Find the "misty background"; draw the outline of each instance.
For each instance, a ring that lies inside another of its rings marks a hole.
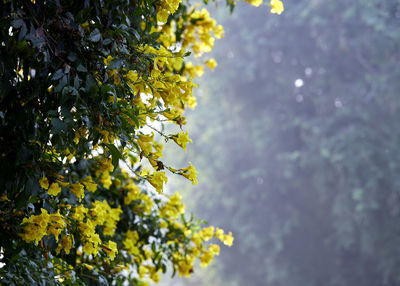
[[[400,34],[400,0],[285,0],[285,12],[280,16],[269,14],[267,5],[256,8],[239,2],[233,14],[221,3],[217,9],[211,8],[211,14],[225,27],[225,38],[216,42],[212,55],[219,63],[214,72],[208,71],[198,81],[201,87],[196,90],[199,106],[187,115],[189,134],[193,141],[185,155],[173,148],[168,150],[165,158],[174,158],[174,164],[181,168],[191,160],[198,170],[199,185],[193,187],[188,181],[171,178],[170,189],[184,192],[186,205],[195,215],[204,218],[211,224],[232,232],[236,240],[231,248],[221,246],[221,253],[207,269],[194,273],[192,278],[174,279],[161,285],[221,285],[226,286],[253,285],[284,286],[400,285]]]

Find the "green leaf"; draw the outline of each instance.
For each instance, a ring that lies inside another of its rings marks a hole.
[[[79,88],[79,78],[77,74],[74,79],[74,87],[77,91]]]
[[[55,134],[59,134],[66,129],[66,124],[63,122],[58,118],[53,118],[51,121],[52,128],[52,132]]]
[[[122,67],[123,61],[121,60],[112,60],[110,63],[110,68],[113,69],[120,69]]]
[[[14,20],[11,22],[12,27],[14,28],[18,28],[22,27],[22,26],[24,22],[22,19],[19,18]]]
[[[112,156],[112,163],[115,169],[118,168],[119,162],[119,160],[123,158],[123,157],[120,151],[112,144],[106,144]]]
[[[64,74],[63,70],[62,69],[58,69],[54,74],[51,79],[51,80],[55,81],[61,78]]]
[[[136,29],[131,29],[132,32],[138,41],[140,41],[140,36]]]
[[[104,96],[105,94],[114,95],[115,95],[115,91],[113,87],[114,86],[108,85],[102,85],[101,88],[101,95]]]
[[[20,30],[19,36],[18,37],[18,41],[22,41],[26,35],[27,31],[27,28],[24,22],[23,22],[22,26]]]
[[[82,72],[87,72],[86,66],[85,68],[82,64],[79,64],[77,68],[77,71]]]
[[[90,33],[89,37],[90,41],[95,42],[96,42],[100,41],[101,37],[101,35],[100,31],[96,28]]]
[[[67,84],[67,75],[64,75],[61,79],[56,87],[55,87],[54,91],[56,92],[60,92]]]
[[[94,86],[96,86],[96,81],[92,75],[88,74],[86,78],[86,83],[85,87],[87,91],[91,91],[89,90]]]
[[[110,38],[109,38],[107,38],[103,40],[103,45],[108,45],[113,42],[112,41]]]

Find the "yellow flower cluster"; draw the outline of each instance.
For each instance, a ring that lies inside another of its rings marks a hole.
[[[45,235],[53,235],[58,242],[60,233],[66,228],[66,224],[65,219],[59,212],[53,214],[49,214],[46,209],[41,209],[41,215],[33,215],[29,218],[23,218],[22,225],[24,232],[20,235],[23,240],[29,243],[30,242],[35,241],[36,245]]]
[[[211,18],[209,12],[204,8],[200,10],[193,9],[189,14],[190,16],[184,32],[182,45],[183,49],[185,49],[190,46],[196,56],[200,56],[202,53],[211,51],[214,45],[215,39],[221,39],[224,35],[224,30],[222,25],[217,25],[215,20]],[[178,23],[178,25],[183,25],[183,23]]]
[[[97,225],[104,226],[103,234],[106,235],[112,236],[118,222],[120,218],[122,211],[120,206],[116,208],[111,208],[107,202],[107,201],[103,200],[103,202],[97,201],[93,202],[91,207],[90,212],[91,217]]]
[[[40,186],[45,189],[48,189],[48,194],[50,195],[57,196],[61,191],[61,189],[58,183],[56,182],[51,183],[51,185],[49,185],[49,182],[47,177],[43,177],[43,178],[39,180]]]
[[[118,252],[117,245],[116,243],[112,241],[108,241],[108,243],[107,244],[103,244],[102,248],[105,253],[109,256],[111,260],[114,260],[115,257]]]
[[[85,254],[97,256],[100,246],[102,246],[103,251],[110,256],[111,260],[114,259],[116,251],[116,244],[110,240],[107,245],[103,243],[99,235],[96,231],[96,227],[103,226],[103,235],[113,236],[122,211],[120,207],[116,208],[111,208],[105,200],[103,202],[97,201],[93,202],[90,209],[85,208],[82,204],[73,209],[72,217],[79,222],[79,228],[83,243],[82,249]]]
[[[179,193],[175,193],[169,197],[169,201],[159,210],[160,214],[160,216],[169,220],[170,219],[174,219],[178,218],[179,215],[184,213],[185,209],[185,205],[181,202],[182,197]]]
[[[157,11],[157,19],[158,21],[163,23],[167,22],[168,16],[174,13],[177,9],[181,1],[182,0],[162,0],[158,2]]]
[[[97,184],[94,182],[92,177],[88,176],[87,177],[83,179],[81,183],[70,183],[64,182],[60,180],[55,180],[57,181],[50,184],[49,185],[49,181],[47,177],[44,177],[39,180],[40,186],[44,189],[46,189],[49,195],[56,196],[61,192],[61,188],[60,185],[70,190],[79,200],[80,202],[84,197],[84,190],[85,188],[91,192],[95,192],[97,189]]]
[[[83,245],[82,249],[84,253],[88,255],[92,255],[97,256],[99,250],[99,246],[100,246],[102,241],[101,240],[99,234],[97,234],[95,229],[96,225],[92,220],[88,219],[87,220],[86,222],[80,222],[79,225],[79,230],[81,234],[81,237]]]
[[[210,227],[204,228],[199,231],[192,234],[191,240],[193,244],[189,251],[189,255],[182,255],[178,253],[174,254],[175,263],[174,265],[175,269],[179,272],[180,276],[189,276],[192,271],[193,266],[195,261],[195,257],[199,257],[201,267],[207,267],[214,257],[214,256],[219,255],[220,248],[217,244],[213,244],[209,245],[208,249],[203,246],[203,241],[208,241],[215,237],[222,241],[226,245],[231,246],[233,242],[233,238],[231,233],[225,235],[222,230],[218,228],[214,231],[214,227]]]
[[[56,249],[56,253],[59,254],[61,250],[64,250],[67,255],[70,254],[70,249],[72,248],[73,244],[73,236],[71,235],[63,235],[63,236],[60,243],[58,245]]]
[[[135,200],[139,199],[140,191],[139,187],[134,183],[132,179],[129,178],[129,183],[123,188],[127,190],[127,194],[125,198],[124,199],[124,204],[128,205],[134,200]]]
[[[96,172],[96,177],[98,177],[104,188],[109,189],[110,185],[111,187],[112,182],[110,174],[114,169],[111,158],[102,158],[98,160],[98,166]]]
[[[136,245],[139,240],[139,237],[137,231],[134,231],[128,230],[126,234],[126,238],[123,241],[124,248],[126,249],[129,254],[139,255],[140,253],[140,252]]]

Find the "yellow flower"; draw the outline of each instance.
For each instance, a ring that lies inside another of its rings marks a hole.
[[[247,2],[248,3],[256,7],[260,6],[262,4],[262,0],[246,0]]]
[[[69,184],[69,190],[77,197],[80,202],[84,196],[84,186],[81,184],[79,183]]]
[[[108,66],[109,66],[111,61],[113,60],[113,57],[110,55],[108,55],[107,58],[104,58],[104,64]]]
[[[177,265],[175,266],[177,269],[179,273],[179,276],[183,276],[188,277],[191,275],[189,274],[193,272],[194,257],[189,255],[183,259],[177,262]]]
[[[112,159],[110,158],[103,158],[99,160],[99,166],[97,171],[96,169],[96,176],[99,176],[101,173],[106,172],[113,172],[114,168],[112,164]]]
[[[168,227],[168,223],[165,221],[163,220],[159,222],[159,226],[161,229],[166,228]]]
[[[105,234],[103,235],[110,235],[110,236],[114,234],[116,227],[117,229],[117,224],[120,219],[120,215],[122,212],[121,208],[119,205],[118,208],[111,208],[108,210],[108,214],[104,225],[105,225],[103,233]]]
[[[112,184],[111,176],[110,176],[109,172],[105,172],[101,174],[100,181],[103,185],[104,188],[109,189]]]
[[[39,180],[40,186],[44,189],[48,189],[49,187],[49,182],[47,177],[43,177],[43,178]]]
[[[61,188],[58,183],[52,183],[50,186],[49,191],[48,189],[48,194],[51,195],[56,196],[61,192]]]
[[[215,70],[214,69],[217,65],[217,64],[216,60],[212,58],[212,59],[207,60],[205,63],[211,70]]]
[[[107,244],[103,244],[102,248],[105,253],[109,256],[111,260],[114,260],[115,257],[118,252],[117,245],[116,243],[112,241],[108,241],[108,243]]]
[[[168,180],[166,176],[165,177],[165,172],[159,171],[157,171],[152,174],[152,175],[148,177],[148,181],[152,186],[156,188],[157,192],[161,193],[163,190],[163,185],[165,182],[166,184]]]
[[[88,212],[88,208],[87,210],[83,205],[78,205],[80,206],[75,207],[73,211],[72,217],[77,220],[79,221],[83,221],[84,217],[85,219],[85,214],[89,213]]]
[[[144,203],[144,212],[148,214],[150,213],[153,207],[153,202],[150,197],[144,194],[142,194],[141,193],[140,198]]]
[[[99,236],[95,231],[96,223],[89,219],[88,218],[86,222],[82,222],[79,224],[79,228],[83,242],[83,244],[82,251],[89,255],[94,254],[92,255],[97,256],[98,252],[98,247],[100,243],[101,245],[101,240]]]
[[[58,237],[65,228],[66,226],[66,222],[64,221],[64,217],[59,213],[59,209],[57,212],[58,213],[50,214],[48,224],[47,235],[51,235],[50,234],[54,235],[55,238],[58,243]]]
[[[215,231],[215,232],[214,236],[220,240],[222,241],[224,236],[224,231],[221,229],[217,227]]]
[[[213,30],[215,38],[219,39],[224,37],[224,29],[222,25],[218,25],[214,27]]]
[[[197,175],[196,169],[195,168],[192,164],[190,161],[190,166],[186,168],[180,169],[185,172],[180,174],[189,180],[192,181],[192,185],[194,185],[198,184]]]
[[[71,235],[68,236],[64,235],[61,240],[61,242],[58,246],[56,250],[56,253],[59,254],[62,249],[64,250],[67,255],[70,254],[70,250],[72,247],[73,240],[73,236]]]
[[[10,198],[9,200],[7,196],[4,192],[0,197],[0,202],[1,202],[8,201],[6,202],[10,201]]]
[[[188,132],[187,131],[184,133],[179,133],[178,135],[174,135],[172,138],[176,143],[186,151],[186,147],[189,142],[193,142],[192,141],[188,136]]]
[[[88,191],[93,192],[95,192],[97,189],[97,184],[94,182],[92,177],[90,176],[86,176],[88,177],[84,178],[82,182]]]
[[[193,242],[194,243],[198,246],[200,246],[202,244],[203,240],[199,233],[194,233],[191,239]]]
[[[160,157],[164,157],[162,153],[163,148],[163,144],[161,143],[156,142],[158,141],[153,141],[153,146],[156,151],[153,153],[151,154],[153,154],[153,158],[158,159]]]
[[[137,231],[134,231],[128,230],[126,234],[126,237],[124,241],[123,239],[123,244],[125,248],[128,252],[129,254],[133,254],[135,252],[136,248],[135,246],[139,239],[139,235],[138,235]]]
[[[138,269],[139,278],[143,278],[148,272],[148,269],[142,265],[140,265]]]
[[[159,283],[160,279],[160,275],[158,270],[158,272],[152,271],[151,271],[150,275],[150,279],[154,281],[155,283]]]
[[[141,135],[138,135],[137,143],[138,143],[141,149],[145,155],[148,155],[152,150],[152,146],[151,142],[153,141],[154,134],[150,135],[145,135],[139,134]]]
[[[90,242],[86,242],[83,244],[82,251],[88,255],[92,255],[97,256],[98,252],[98,245]],[[98,236],[97,233],[96,235]]]
[[[279,15],[284,11],[284,7],[282,1],[278,0],[271,0],[270,4],[271,6],[271,13],[274,13]]]
[[[83,264],[89,271],[93,270],[93,266],[86,263],[83,263]]]
[[[214,234],[214,228],[215,227],[211,226],[207,228],[203,228],[200,232],[201,237],[206,241],[210,240],[210,238],[211,240]]]
[[[214,256],[214,254],[213,252],[209,250],[204,250],[202,254],[199,259],[200,259],[200,266],[205,267],[207,267],[212,260]]]
[[[47,227],[49,222],[50,216],[47,211],[48,210],[42,209],[41,210],[41,214],[39,215],[33,215],[28,219],[29,218],[24,218],[22,222],[24,232],[25,233],[19,234],[23,240],[29,243],[30,242],[35,241],[36,245],[47,233]]]
[[[140,190],[138,186],[133,182],[132,182],[126,186],[125,187],[128,191],[127,195],[124,199],[124,204],[128,205],[129,204],[134,200],[136,200],[138,199],[140,194]]]
[[[88,22],[84,22],[86,23],[82,23],[81,25],[83,29],[87,32],[90,31],[90,27]]]
[[[175,193],[169,197],[169,201],[162,207],[160,209],[160,216],[165,217],[169,219],[174,218],[172,219],[176,219],[180,214],[184,213],[185,209],[185,205],[181,202],[181,197],[179,193]]]
[[[234,238],[233,237],[231,232],[228,233],[230,234],[224,234],[220,240],[226,245],[230,247],[231,246],[232,246]]]
[[[108,209],[109,211],[110,207],[106,201],[104,199],[103,202],[97,200],[92,203],[90,211],[91,218],[94,222],[95,224],[99,225],[103,225],[105,221],[108,214]]]
[[[220,251],[220,249],[219,245],[215,244],[211,244],[209,247],[209,250],[213,253],[215,254],[213,255],[219,255]]]

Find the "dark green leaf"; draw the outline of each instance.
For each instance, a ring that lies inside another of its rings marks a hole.
[[[82,72],[87,72],[86,66],[85,68],[82,64],[79,64],[77,68],[77,71]]]
[[[63,122],[58,118],[53,118],[51,121],[52,128],[52,132],[55,134],[59,134],[66,129],[66,124]]]
[[[92,31],[89,36],[90,41],[95,42],[96,42],[100,41],[101,37],[101,33],[100,32],[96,27],[95,30]]]

